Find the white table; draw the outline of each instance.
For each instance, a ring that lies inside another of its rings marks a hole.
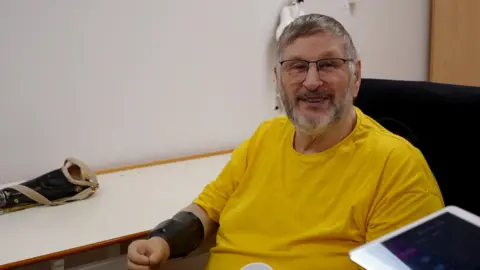
[[[55,207],[41,206],[27,209],[0,216],[0,237],[2,244],[0,255],[0,269],[7,269],[41,261],[53,259],[76,253],[133,239],[144,236],[156,224],[170,217],[180,209],[191,203],[206,184],[215,179],[230,158],[230,151],[224,151],[210,156],[112,172],[98,175],[100,188],[94,196],[85,200]]]

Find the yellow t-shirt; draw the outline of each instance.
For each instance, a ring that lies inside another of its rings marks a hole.
[[[219,224],[216,240],[216,246],[212,248],[207,270],[238,270],[250,262],[265,262],[275,270],[350,269],[360,269],[349,259],[348,252],[353,248],[444,207],[444,203],[435,179],[420,151],[404,139],[389,132],[357,108],[357,123],[352,133],[334,147],[316,154],[300,154],[293,149],[294,127],[284,115],[262,123],[253,135],[234,150],[230,161],[216,179],[206,186],[194,202],[206,210],[209,216]]]

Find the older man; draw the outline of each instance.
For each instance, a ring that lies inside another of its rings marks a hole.
[[[300,17],[286,27],[278,42],[279,63],[275,68],[278,90],[286,115],[271,119],[261,124],[251,137],[235,149],[229,162],[216,179],[206,186],[193,203],[168,220],[157,225],[146,240],[139,240],[130,245],[128,255],[130,269],[149,269],[168,259],[187,255],[212,233],[216,231],[216,245],[212,248],[207,270],[239,269],[253,262],[261,262],[277,270],[330,269],[359,269],[347,256],[351,249],[442,208],[444,203],[435,179],[420,151],[404,139],[391,133],[354,106],[353,101],[358,93],[361,75],[361,64],[351,37],[341,24],[333,18],[316,13]]]

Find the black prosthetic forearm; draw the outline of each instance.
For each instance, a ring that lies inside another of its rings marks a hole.
[[[28,180],[20,184],[34,190],[48,199],[54,201],[63,198],[72,196],[78,193],[88,187],[75,185],[68,181],[61,169],[57,169],[30,180]],[[13,207],[19,207],[36,203],[36,201],[23,194],[15,189],[6,187],[7,188],[0,189],[0,210]]]
[[[175,215],[170,219],[164,221],[156,226],[149,234],[148,238],[155,237],[161,237],[168,243],[170,250],[170,258],[184,257],[197,248],[202,242],[204,238],[204,228],[200,219],[194,214],[190,212],[182,211]]]

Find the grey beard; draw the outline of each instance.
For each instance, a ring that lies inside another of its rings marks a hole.
[[[351,94],[352,85],[346,90],[346,94],[345,99],[342,105],[338,106],[334,103],[332,103],[333,108],[331,109],[332,111],[331,117],[327,123],[324,122],[320,123],[314,120],[312,121],[307,121],[304,117],[303,122],[300,116],[295,113],[294,102],[289,102],[289,101],[283,86],[280,82],[277,86],[277,90],[279,95],[282,107],[286,114],[289,119],[297,130],[308,135],[313,136],[318,136],[324,133],[330,127],[334,125],[340,121],[343,117],[345,113],[345,110],[349,103],[353,102],[353,98]]]

